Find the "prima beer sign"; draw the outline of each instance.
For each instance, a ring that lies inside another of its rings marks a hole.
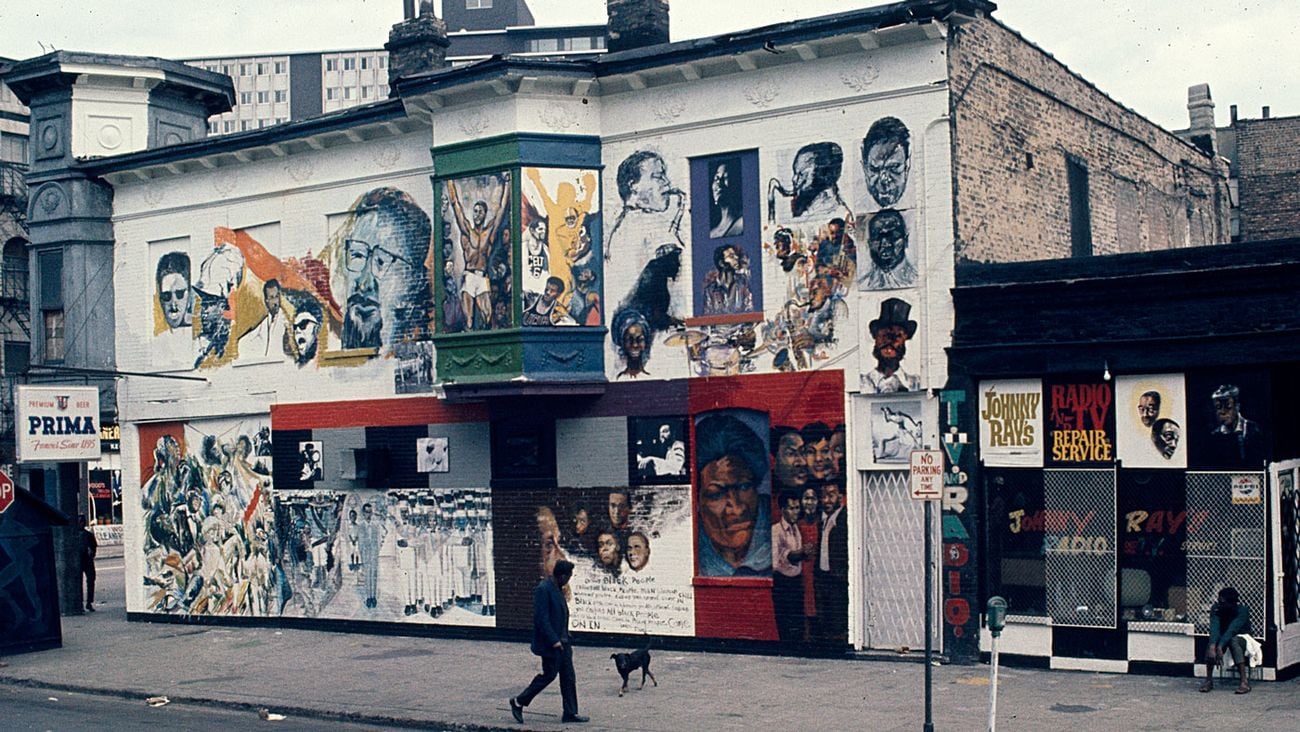
[[[18,385],[15,396],[17,459],[19,463],[40,462],[70,462],[96,460],[100,459],[99,390],[93,387],[43,387]]]

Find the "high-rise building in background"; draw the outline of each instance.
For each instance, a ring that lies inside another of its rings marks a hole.
[[[388,52],[382,47],[299,53],[273,53],[238,56],[213,56],[181,60],[190,65],[231,76],[236,88],[235,109],[208,119],[209,134],[217,135],[259,129],[275,124],[309,118],[387,98],[390,91],[388,83]],[[499,55],[578,58],[588,58],[605,52],[606,24],[537,26],[525,0],[443,0],[443,19],[448,29],[448,60],[453,67]]]

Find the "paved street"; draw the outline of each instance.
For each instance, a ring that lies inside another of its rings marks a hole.
[[[524,643],[398,637],[291,630],[125,622],[120,558],[105,556],[100,559],[100,612],[64,619],[64,648],[0,659],[0,700],[22,699],[23,720],[50,719],[41,729],[89,729],[122,719],[124,726],[157,718],[162,728],[208,728],[262,724],[254,714],[261,706],[289,717],[280,727],[294,728],[303,719],[434,729],[516,729],[505,701],[536,673],[537,664]],[[653,667],[660,686],[631,691],[621,699],[608,647],[579,646],[575,652],[581,708],[593,718],[589,729],[655,732],[773,729],[834,730],[870,728],[873,732],[920,729],[923,721],[923,665],[883,660],[834,660],[655,651]],[[1197,680],[1003,668],[1000,674],[999,729],[1006,730],[1278,730],[1300,730],[1300,682],[1258,683],[1252,695],[1236,696],[1226,684],[1211,694],[1196,694]],[[935,669],[935,730],[980,730],[986,728],[988,666],[943,666]],[[560,729],[558,689],[545,691],[527,711],[525,729]],[[67,698],[68,691],[111,697],[103,706],[86,700],[45,709],[44,697]],[[171,716],[150,717],[144,698],[165,694],[175,706]]]

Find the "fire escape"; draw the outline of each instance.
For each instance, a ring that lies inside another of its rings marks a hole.
[[[25,179],[26,165],[0,161],[0,222],[11,221],[17,223],[17,227],[3,227],[20,232],[14,238],[0,243],[3,248],[2,266],[0,270],[0,344],[4,350],[2,382],[0,385],[0,464],[13,462],[15,449],[13,387],[19,373],[27,368],[27,354],[31,338],[31,321],[28,291],[28,270],[26,244],[28,191]]]

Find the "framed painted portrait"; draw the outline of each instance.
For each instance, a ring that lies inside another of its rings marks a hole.
[[[735,321],[762,315],[761,222],[757,152],[750,150],[691,159],[691,199],[697,203],[692,209],[692,264],[695,275],[693,286],[695,298],[694,323],[701,324]]]
[[[418,438],[416,446],[417,450],[417,470],[421,473],[446,473],[450,471],[449,460],[449,445],[447,437]]]
[[[691,475],[689,457],[688,420],[686,416],[669,416],[665,417],[628,417],[628,432],[629,485],[672,485],[689,483]]]

